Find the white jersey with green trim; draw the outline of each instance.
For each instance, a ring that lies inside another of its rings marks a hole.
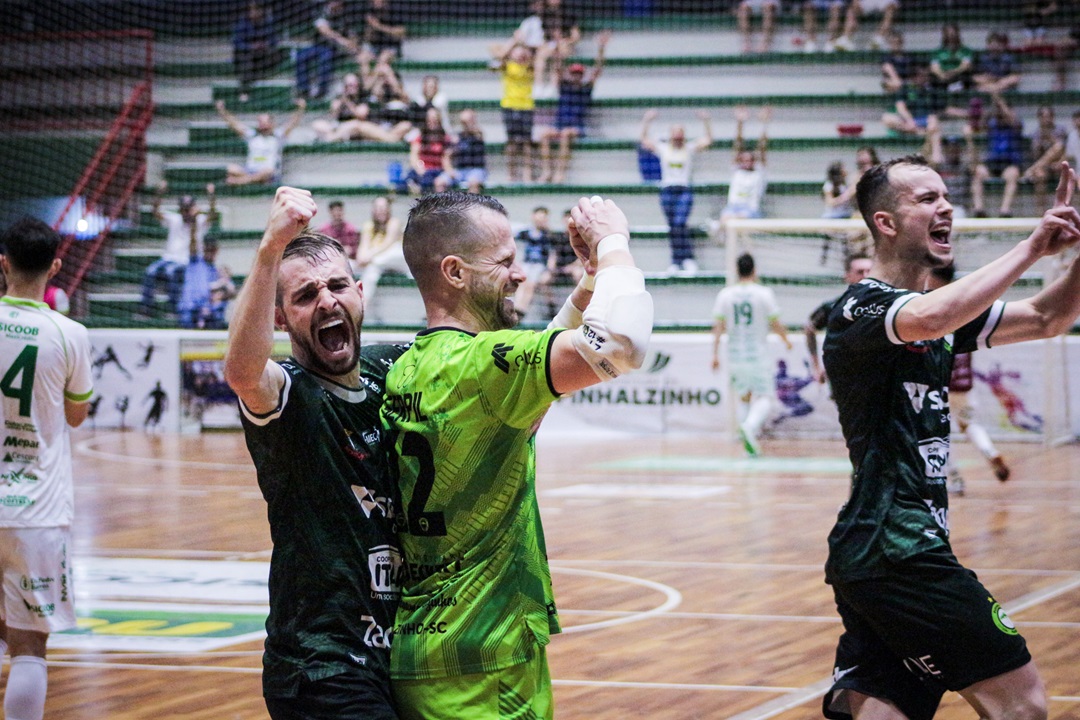
[[[767,339],[772,320],[780,315],[773,290],[755,282],[740,282],[725,288],[718,293],[713,310],[713,317],[725,319],[727,338],[727,356],[730,363],[763,363],[768,357]]]
[[[0,301],[0,411],[3,419],[4,440],[0,453],[0,527],[53,527],[70,525],[74,514],[73,479],[69,429],[65,413],[65,401],[86,402],[92,396],[91,349],[88,333],[84,326],[50,309],[45,303],[5,296]]]

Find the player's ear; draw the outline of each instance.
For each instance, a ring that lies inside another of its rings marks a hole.
[[[894,216],[890,213],[886,211],[878,211],[873,214],[874,225],[878,228],[880,233],[885,236],[892,237],[896,235],[896,222]]]
[[[461,258],[455,255],[449,255],[444,257],[440,264],[440,269],[444,279],[451,286],[459,289],[464,287],[466,282],[465,273],[467,269],[465,261]]]
[[[52,262],[48,272],[47,279],[51,279],[58,273],[61,268],[62,264],[62,260],[59,258],[55,258]]]
[[[281,330],[286,329],[284,314],[281,308],[276,306],[274,310],[274,318],[275,328]]]

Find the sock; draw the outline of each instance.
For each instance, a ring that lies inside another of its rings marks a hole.
[[[965,432],[969,440],[975,445],[982,455],[988,459],[992,459],[999,454],[987,432],[982,426],[976,423],[970,423],[967,427]]]
[[[770,397],[760,397],[754,399],[750,404],[744,424],[747,431],[755,438],[758,436],[772,409],[772,403]]]
[[[47,668],[45,660],[35,656],[23,655],[12,658],[5,694],[4,709],[6,720],[43,720],[45,700],[47,688]]]

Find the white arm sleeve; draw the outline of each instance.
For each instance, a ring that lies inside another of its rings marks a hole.
[[[599,378],[606,380],[637,369],[643,363],[653,324],[653,302],[645,287],[644,274],[637,267],[617,265],[603,269],[596,274],[595,287],[591,301],[582,314],[582,325],[573,335],[572,340],[575,348],[594,370]]]

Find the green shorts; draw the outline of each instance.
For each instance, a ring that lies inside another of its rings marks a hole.
[[[955,691],[1024,666],[1031,660],[1026,644],[1002,608],[977,579],[975,573],[961,566],[951,553],[924,553],[889,567],[887,576],[848,582],[833,582],[834,594],[845,631],[839,639],[834,670],[834,684],[823,700],[824,716],[840,720],[852,718],[844,691],[849,690],[891,701],[911,720],[931,720],[945,690]]]
[[[531,660],[496,672],[461,675],[441,678],[393,681],[392,685],[399,716],[404,720],[551,720],[553,716],[552,686],[544,648],[539,648]]]

